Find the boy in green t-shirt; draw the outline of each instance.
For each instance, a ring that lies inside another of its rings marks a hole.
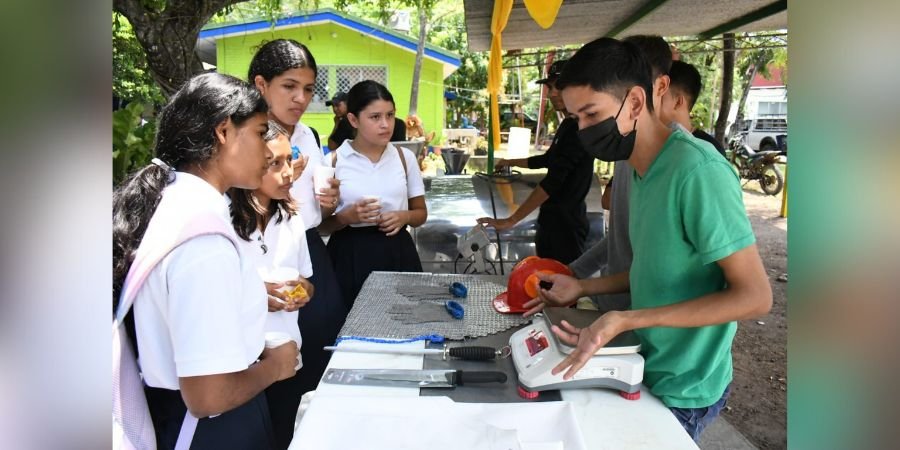
[[[579,136],[588,151],[608,161],[627,160],[634,169],[631,182],[629,231],[634,257],[630,271],[582,280],[558,274],[538,276],[554,286],[539,291],[541,300],[549,304],[567,303],[583,295],[607,294],[631,291],[632,310],[607,312],[586,329],[579,329],[566,322],[552,329],[558,338],[578,348],[552,371],[554,375],[565,371],[564,378],[569,380],[599,348],[624,331],[634,330],[641,340],[645,365],[644,384],[669,407],[695,441],[724,405],[732,378],[731,347],[737,320],[749,319],[769,312],[773,296],[743,204],[739,182],[729,166],[710,144],[695,138],[682,130],[671,130],[653,117],[651,69],[636,45],[602,37],[584,46],[572,57],[557,82],[568,110],[579,119]]]

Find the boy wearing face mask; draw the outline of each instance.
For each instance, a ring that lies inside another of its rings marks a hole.
[[[629,230],[634,258],[629,271],[602,277],[582,280],[559,274],[537,276],[553,285],[550,290],[538,289],[542,301],[565,302],[587,294],[631,293],[631,310],[607,312],[588,327],[579,329],[564,321],[551,329],[560,340],[577,348],[550,372],[570,380],[602,346],[619,334],[631,330],[640,338],[645,365],[643,383],[668,407],[696,442],[702,431],[720,412],[729,394],[732,377],[731,347],[738,320],[750,319],[769,312],[772,301],[771,287],[760,259],[735,173],[710,144],[696,139],[680,128],[670,129],[653,115],[651,68],[636,45],[603,37],[586,45],[573,56],[557,82],[568,110],[576,115],[585,148],[608,160],[627,160],[633,168],[631,173]]]
[[[578,278],[589,278],[600,270],[606,275],[629,271],[633,258],[631,244],[629,238],[629,196],[632,168],[627,160],[618,160],[615,165],[612,178],[607,187],[609,198],[609,223],[607,235],[568,266]],[[661,36],[636,35],[624,39],[638,47],[651,66],[652,72],[654,104],[659,104],[659,98],[667,93],[669,85],[668,73],[672,62],[671,48]],[[591,295],[591,300],[601,311],[622,310],[628,309],[631,304],[630,292],[608,295]],[[545,304],[539,299],[535,299],[525,305],[532,309],[526,314],[540,311]],[[591,155],[601,160],[610,161],[594,150]]]

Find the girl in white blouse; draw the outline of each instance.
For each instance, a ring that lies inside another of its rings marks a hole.
[[[268,152],[266,156],[268,169],[259,188],[252,190],[233,188],[229,191],[232,221],[242,249],[252,260],[268,290],[268,312],[266,320],[266,332],[286,332],[301,347],[302,338],[298,322],[298,309],[307,305],[314,293],[314,286],[306,279],[313,274],[306,238],[306,227],[290,194],[294,171],[290,145],[286,131],[273,121],[269,121],[269,131],[266,136]],[[288,444],[303,390],[303,384],[298,372],[296,376],[277,382],[265,390],[275,436],[288,441],[278,447],[284,447]],[[298,285],[302,287],[304,292],[288,296]]]
[[[347,94],[348,120],[356,130],[356,138],[344,142],[335,152],[333,160],[335,175],[341,186],[341,196],[337,211],[329,220],[329,226],[339,229],[329,238],[328,247],[346,304],[350,309],[367,276],[373,271],[422,272],[422,266],[414,243],[406,227],[422,225],[427,219],[424,185],[415,156],[408,149],[399,149],[390,144],[396,110],[392,95],[382,84],[369,80],[355,84]]]
[[[266,170],[266,105],[259,93],[246,83],[228,75],[209,73],[193,77],[172,97],[159,116],[153,164],[139,170],[117,188],[113,197],[114,299],[122,293],[125,306],[134,297],[133,312],[123,319],[134,324],[128,334],[136,343],[137,357],[156,440],[155,448],[240,449],[273,448],[275,444],[263,389],[277,381],[294,376],[298,349],[293,342],[272,349],[264,348],[266,291],[249,258],[237,247],[224,194],[231,187],[257,189]],[[147,252],[160,255],[159,259],[145,264]],[[121,401],[137,401],[134,396]]]
[[[306,242],[313,272],[309,279],[316,289],[316,298],[298,311],[298,319],[302,324],[300,330],[304,343],[303,368],[297,376],[304,392],[316,389],[332,354],[323,350],[324,346],[333,345],[347,315],[331,260],[317,228],[324,217],[330,216],[337,206],[339,194],[339,182],[333,178],[329,180],[329,187],[315,193],[312,175],[316,166],[327,164],[315,131],[300,121],[313,97],[317,72],[316,60],[306,46],[292,39],[275,39],[262,45],[250,61],[247,80],[254,84],[269,105],[269,119],[279,124],[288,134],[295,165],[294,182],[289,191],[306,228]],[[280,448],[288,447],[293,434],[294,420],[279,422],[276,417],[274,425]],[[296,169],[305,162],[307,168],[301,172]]]

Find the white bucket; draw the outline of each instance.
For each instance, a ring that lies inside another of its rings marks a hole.
[[[528,151],[530,147],[531,134],[531,130],[527,128],[515,127],[510,128],[508,143],[506,159],[520,158],[524,158],[528,156]]]

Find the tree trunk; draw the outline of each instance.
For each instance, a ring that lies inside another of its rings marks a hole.
[[[135,36],[147,55],[147,61],[151,74],[167,98],[173,94],[190,78],[203,70],[201,62],[195,51],[196,44],[200,31],[213,15],[227,6],[247,0],[169,0],[161,11],[147,5],[141,0],[114,0],[113,10],[123,15],[131,23]]]
[[[724,39],[723,52],[723,70],[721,100],[719,114],[715,126],[715,137],[717,141],[724,142],[724,138],[731,102],[735,64],[734,41],[734,33],[727,33],[723,35]]]
[[[758,70],[759,64],[763,61],[756,61],[749,67],[746,76],[742,83],[742,95],[738,104],[737,113],[735,121],[736,124],[743,120],[745,113],[744,107],[748,97],[750,86]]]
[[[419,1],[418,6],[419,32],[417,50],[415,58],[409,106],[409,115],[417,114],[417,107],[420,76],[424,53],[427,27],[427,12],[423,1]]]

